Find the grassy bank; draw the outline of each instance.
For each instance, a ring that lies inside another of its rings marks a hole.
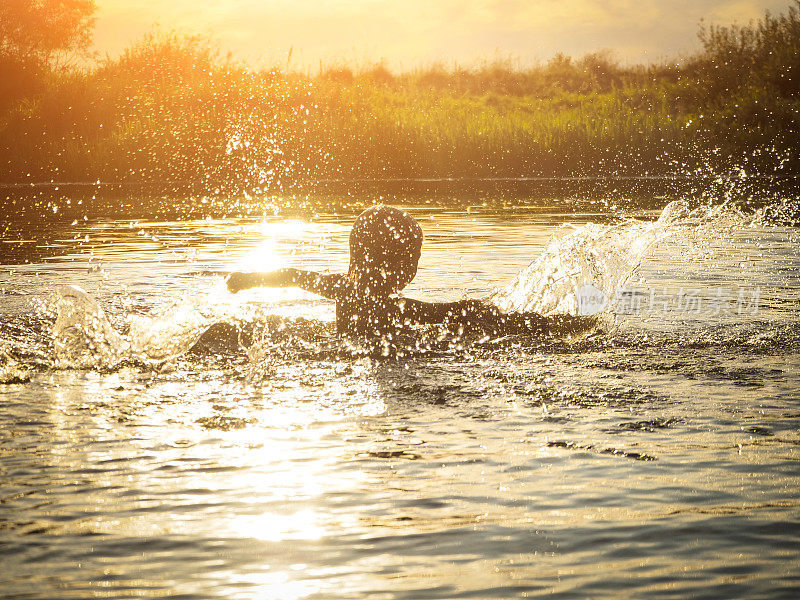
[[[254,71],[219,53],[202,39],[168,35],[148,37],[120,56],[82,70],[49,69],[27,79],[0,98],[0,182],[57,181],[172,182],[176,185],[205,186],[210,193],[270,190],[326,179],[631,175],[666,175],[742,166],[749,173],[800,173],[797,149],[800,143],[800,2],[796,0],[785,14],[742,27],[712,27],[701,30],[702,51],[675,64],[624,67],[604,53],[574,59],[558,55],[544,65],[522,69],[502,61],[467,68],[434,66],[396,74],[379,65],[357,70],[341,66],[310,74],[275,69]]]

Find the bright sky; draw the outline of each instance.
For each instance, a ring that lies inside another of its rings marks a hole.
[[[385,59],[394,69],[438,62],[468,64],[498,56],[518,59],[522,65],[546,60],[559,51],[573,56],[601,49],[612,49],[622,61],[645,62],[680,56],[698,47],[697,34],[699,22],[726,24],[746,23],[761,16],[766,9],[779,14],[789,6],[789,0],[339,0],[97,0],[96,46],[101,53],[113,55],[154,28],[210,35],[222,49],[254,64],[284,64],[291,48],[293,67],[313,67],[345,61],[357,65]]]

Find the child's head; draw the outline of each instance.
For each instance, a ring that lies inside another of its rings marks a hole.
[[[357,217],[350,234],[350,258],[349,275],[356,285],[359,292],[378,296],[391,294],[404,288],[416,275],[423,237],[421,228],[411,215],[397,208],[380,205],[366,210]]]

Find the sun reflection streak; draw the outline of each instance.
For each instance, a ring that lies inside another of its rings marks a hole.
[[[234,386],[203,382],[194,385],[173,381],[158,381],[131,370],[100,378],[91,373],[60,378],[51,395],[55,438],[84,448],[83,455],[52,452],[62,471],[76,469],[86,462],[97,465],[112,464],[113,468],[99,468],[92,478],[90,492],[104,511],[72,525],[75,529],[119,535],[204,535],[265,541],[316,540],[357,524],[357,515],[319,511],[317,499],[330,494],[344,494],[368,484],[362,471],[340,468],[350,454],[342,440],[359,435],[359,419],[386,411],[373,382],[354,380],[350,388],[328,389],[326,397],[313,398],[302,387],[271,396],[269,404],[260,408],[255,405],[241,406]],[[245,418],[254,425],[230,430],[205,429],[198,424],[198,415],[222,411],[228,416]],[[67,424],[77,411],[98,439],[76,439]],[[117,488],[123,479],[125,489],[137,489],[136,499],[101,492]],[[114,390],[125,387],[127,399],[121,406]],[[159,505],[163,519],[153,519],[150,510]],[[175,477],[181,479],[181,489],[175,489]]]
[[[318,540],[327,534],[328,530],[320,524],[324,517],[317,512],[309,509],[289,514],[266,513],[257,515],[244,515],[239,517],[232,522],[229,531],[238,537],[277,542],[289,539],[304,540]]]
[[[214,575],[236,593],[237,581],[247,588],[250,597],[300,598],[320,592],[319,566],[296,570],[300,557],[272,556],[275,545],[306,546],[324,545],[344,531],[363,528],[359,512],[349,508],[348,499],[370,486],[371,474],[352,466],[353,451],[348,442],[359,443],[363,419],[387,412],[378,384],[368,376],[373,366],[367,361],[337,365],[306,363],[280,366],[281,380],[243,381],[216,376],[225,369],[222,365],[197,377],[181,372],[180,360],[151,371],[134,368],[108,373],[59,374],[49,396],[56,427],[53,456],[60,472],[81,473],[87,464],[93,465],[90,476],[76,475],[87,506],[95,507],[58,526],[63,533],[88,533],[121,538],[176,538],[211,539],[267,557],[249,570],[220,568]],[[336,261],[347,253],[321,256],[320,244],[347,246],[336,227],[297,221],[287,228],[282,224],[251,224],[253,241],[228,257],[237,269],[263,271],[289,266],[322,270],[339,267]],[[265,306],[270,315],[332,317],[333,305],[296,289],[254,290],[245,294],[228,294],[218,279],[202,298],[191,296],[180,310],[199,310],[220,320],[229,315],[242,318],[244,306]],[[156,324],[172,325],[176,315],[155,314]],[[69,428],[79,418],[84,435],[78,439]],[[149,326],[144,333],[156,334]]]
[[[361,371],[318,396],[309,396],[307,388],[291,388],[278,395],[216,380],[187,383],[177,372],[174,377],[128,369],[109,375],[90,373],[60,375],[51,389],[51,409],[54,426],[52,459],[63,473],[79,472],[88,464],[95,465],[91,477],[82,479],[86,505],[97,508],[62,526],[62,533],[90,533],[123,538],[212,538],[227,546],[251,548],[254,556],[264,556],[247,568],[225,563],[201,576],[227,582],[228,597],[299,599],[324,591],[318,568],[311,571],[293,555],[273,554],[272,544],[313,545],[360,526],[358,512],[330,507],[329,497],[356,494],[370,485],[368,473],[347,467],[352,453],[344,441],[359,437],[363,416],[386,410],[374,383],[360,377]],[[246,418],[251,425],[227,431],[200,427],[197,417],[210,413]],[[71,426],[77,413],[85,423],[81,429],[97,439],[76,436]]]
[[[234,594],[227,597],[231,598],[258,598],[264,600],[299,600],[321,591],[321,587],[312,581],[300,581],[292,578],[291,574],[284,571],[274,572],[254,572],[243,574],[230,574],[229,583],[237,586],[246,585],[248,589],[246,594]]]

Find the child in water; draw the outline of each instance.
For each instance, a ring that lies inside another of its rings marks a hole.
[[[596,322],[594,318],[567,316],[547,317],[534,313],[502,313],[493,305],[477,300],[466,300],[444,303],[429,303],[396,295],[416,276],[423,238],[421,227],[408,213],[397,208],[379,205],[366,210],[357,217],[350,234],[350,263],[347,275],[333,274],[328,275],[290,268],[267,273],[232,273],[227,280],[228,289],[233,292],[259,286],[274,287],[298,287],[335,301],[337,330],[342,335],[391,338],[416,324],[440,324],[459,333],[496,334],[567,334],[590,329]]]

